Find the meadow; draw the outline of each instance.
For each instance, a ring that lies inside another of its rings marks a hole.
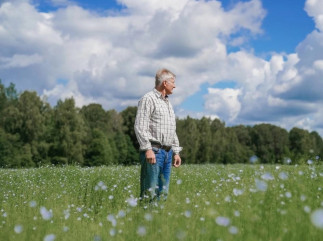
[[[118,166],[83,168],[73,166],[59,167],[43,167],[36,169],[0,169],[0,241],[35,240],[47,241],[62,240],[72,241],[137,240],[176,240],[257,241],[284,240],[288,241],[323,240],[323,166],[310,161],[305,165],[241,165],[184,165],[177,169],[173,168],[170,187],[170,194],[168,200],[159,202],[157,206],[145,206],[138,199],[140,166]]]

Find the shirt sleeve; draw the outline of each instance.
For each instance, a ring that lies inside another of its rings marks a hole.
[[[174,154],[179,154],[180,150],[181,152],[183,148],[179,146],[179,140],[177,135],[175,132],[174,139],[172,146],[172,147]]]
[[[153,111],[153,106],[152,101],[147,97],[145,96],[139,101],[138,106],[136,117],[134,128],[136,136],[140,146],[140,150],[145,150],[152,149],[151,145],[150,140],[152,137],[149,130],[149,124],[151,115]]]

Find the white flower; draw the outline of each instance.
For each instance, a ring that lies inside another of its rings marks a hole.
[[[117,221],[114,216],[115,215],[110,214],[107,216],[107,220],[111,222],[111,223],[114,228],[117,224]]]
[[[110,233],[109,231],[110,235],[111,236],[115,236],[116,234],[117,233],[115,228],[110,229]]]
[[[287,198],[291,198],[292,196],[293,195],[289,192],[286,192],[285,195]]]
[[[139,226],[137,232],[138,235],[142,236],[146,235],[146,228],[143,226]]]
[[[36,207],[37,205],[36,201],[30,201],[29,204],[30,207]]]
[[[54,234],[48,234],[50,235],[46,235],[43,240],[46,241],[54,241],[56,237]]]
[[[68,209],[63,211],[65,220],[66,220],[70,217],[70,213]]]
[[[266,181],[270,180],[274,180],[274,178],[271,174],[271,173],[268,172],[264,174],[260,177],[264,180],[268,180]]]
[[[46,220],[50,220],[53,216],[52,212],[51,210],[47,210],[45,207],[41,207],[40,209],[40,213],[43,219]]]
[[[288,174],[284,173],[286,172],[282,172],[280,173],[279,174],[279,178],[282,180],[287,180],[288,178]]]
[[[137,206],[137,203],[138,199],[131,196],[131,197],[126,200],[129,206],[133,207]]]
[[[144,215],[145,219],[145,220],[150,221],[152,221],[153,217],[152,214],[148,213],[147,213]]]
[[[311,209],[309,206],[304,206],[304,210],[306,213],[310,213]]]
[[[255,156],[250,157],[249,162],[250,160],[250,163],[254,164],[258,162],[258,157],[254,155]]]
[[[187,211],[189,210],[185,211],[184,216],[188,218],[192,217],[191,216],[191,211]]]
[[[220,216],[218,217],[217,217],[215,221],[216,221],[217,224],[221,226],[225,226],[225,227],[229,225],[230,223],[230,219],[226,217]]]
[[[23,226],[21,225],[16,225],[14,228],[15,233],[19,234],[20,233],[23,231]]]
[[[323,229],[323,209],[318,209],[314,211],[311,215],[311,220],[314,226],[316,226],[318,228]]]
[[[120,210],[118,213],[118,217],[122,218],[126,216],[126,212],[124,210]]]
[[[242,189],[238,189],[234,188],[233,190],[233,194],[236,196],[242,195],[244,191]]]
[[[237,234],[238,232],[238,228],[234,226],[232,226],[229,228],[229,232],[232,234]]]
[[[256,184],[256,187],[258,191],[262,191],[265,192],[267,190],[268,186],[269,185],[265,182],[257,179],[255,180]]]
[[[63,230],[65,232],[69,231],[69,229],[66,225],[65,227],[64,225]]]

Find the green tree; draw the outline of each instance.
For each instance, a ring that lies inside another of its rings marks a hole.
[[[10,84],[6,89],[5,87],[5,93],[8,101],[14,101],[18,100],[19,94],[15,87],[15,84],[11,83]]]
[[[30,167],[34,166],[34,164],[32,160],[32,156],[31,149],[29,144],[24,144],[20,141],[19,134],[14,134],[6,133],[0,126],[0,167],[7,167],[11,168],[24,167]]]
[[[7,132],[13,134],[18,133],[21,128],[21,120],[19,110],[17,107],[18,95],[16,88],[15,90],[15,85],[11,83],[9,87],[5,87],[0,80],[0,114],[1,112],[0,119],[0,124],[4,129]]]
[[[21,138],[23,142],[31,142],[38,139],[42,134],[44,130],[44,117],[41,112],[43,104],[42,102],[35,92],[31,92],[25,91],[19,98],[17,107],[19,111],[19,115],[21,124],[21,129],[19,130]]]
[[[13,141],[14,142],[18,141],[13,138],[15,137],[5,132],[3,128],[0,127],[0,167],[15,167],[17,163],[13,163],[13,161],[15,160],[17,153],[17,149],[16,151],[13,145]]]
[[[2,114],[0,117],[0,122],[6,132],[12,134],[19,134],[19,133],[22,128],[22,121],[21,114],[18,108],[14,105],[10,105],[12,104],[8,105],[3,109]]]
[[[221,163],[225,162],[224,159],[224,154],[225,152],[223,143],[227,142],[226,141],[225,139],[226,133],[225,123],[220,121],[219,119],[214,119],[211,124],[212,144],[211,142],[212,154],[212,162],[215,163]]]
[[[249,126],[240,125],[232,127],[232,128],[236,134],[240,144],[244,146],[249,149],[253,149],[253,145],[250,132],[251,134],[252,128]]]
[[[51,135],[53,139],[50,149],[50,154],[53,164],[83,164],[83,160],[84,149],[83,142],[85,134],[85,125],[83,120],[78,110],[75,106],[75,102],[73,98],[69,98],[64,101],[59,100],[55,108],[54,109]]]
[[[122,132],[117,132],[114,139],[116,147],[116,153],[115,157],[116,157],[115,163],[127,165],[130,164],[138,163],[139,161],[138,151],[134,148],[133,144],[131,141],[130,137]]]
[[[292,153],[292,158],[293,158],[295,162],[305,162],[309,158],[312,156],[313,145],[312,140],[310,134],[307,130],[300,129],[300,128],[295,127],[290,130],[289,135],[290,145],[290,149]]]
[[[314,158],[322,158],[323,156],[323,141],[321,137],[316,131],[312,131],[310,134],[311,140],[312,140],[311,142],[313,146],[313,155],[317,156]]]
[[[192,118],[188,116],[187,115],[187,119],[181,119],[183,120],[177,119],[177,127],[176,129],[180,144],[183,148],[183,150],[180,155],[181,155],[181,158],[184,163],[198,163],[197,154],[199,146],[199,141],[198,137],[199,135],[198,124],[198,120]]]
[[[107,134],[110,130],[109,134],[111,134],[111,127],[110,129],[109,122],[109,115],[102,107],[102,105],[93,103],[88,105],[81,108],[80,113],[82,114],[86,124],[91,130],[98,129]]]
[[[198,135],[199,143],[199,148],[197,154],[197,163],[211,163],[212,153],[212,135],[210,126],[211,122],[210,118],[203,117],[198,123],[198,127],[199,137]]]
[[[2,83],[1,78],[0,81],[0,113],[1,115],[2,111],[4,108],[6,104],[7,100],[6,96],[5,87]]]
[[[136,149],[139,149],[139,144],[136,137],[134,129],[135,119],[136,119],[137,107],[133,107],[133,106],[127,108],[121,112],[121,114],[123,121],[124,133],[129,136],[131,141]]]
[[[271,163],[282,162],[284,158],[289,156],[289,136],[287,131],[282,128],[269,124],[260,124],[254,126],[251,133],[252,140],[256,148],[255,153],[260,158],[263,163]]]
[[[92,138],[90,143],[86,150],[85,157],[84,165],[89,166],[93,166],[108,165],[113,163],[114,159],[114,158],[110,144],[108,138],[100,129],[97,128],[92,131]]]

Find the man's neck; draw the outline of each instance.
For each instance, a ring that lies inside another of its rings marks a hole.
[[[159,88],[155,87],[155,89],[161,93],[163,97],[163,98],[167,98],[168,96],[166,94],[166,90],[163,88]]]

